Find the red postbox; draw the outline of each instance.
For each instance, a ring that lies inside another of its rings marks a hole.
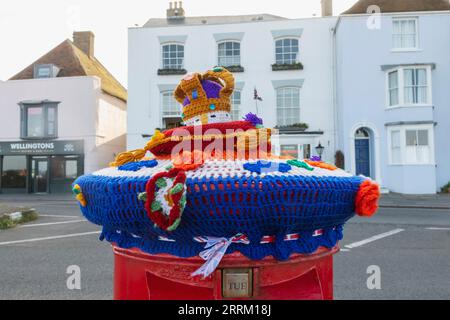
[[[114,299],[119,300],[225,300],[229,299],[281,300],[328,300],[333,299],[333,255],[339,250],[337,246],[330,250],[321,248],[311,255],[294,255],[287,261],[281,262],[269,257],[259,261],[251,261],[239,253],[226,255],[212,275],[205,279],[191,278],[191,274],[205,262],[199,257],[184,259],[165,254],[159,255],[149,255],[137,249],[124,249],[114,246],[115,265],[114,276]]]

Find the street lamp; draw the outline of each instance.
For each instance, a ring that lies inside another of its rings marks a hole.
[[[321,160],[325,147],[322,146],[320,142],[319,142],[318,146],[315,147],[317,148],[315,148],[318,155]]]

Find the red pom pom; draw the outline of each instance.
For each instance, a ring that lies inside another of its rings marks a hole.
[[[355,203],[355,211],[359,216],[370,217],[375,214],[378,208],[378,202],[381,194],[380,192],[380,188],[378,184],[370,180],[366,180],[361,184],[356,196]]]

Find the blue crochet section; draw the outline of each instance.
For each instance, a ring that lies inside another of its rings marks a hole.
[[[292,242],[278,241],[274,244],[264,245],[264,251],[259,243],[264,235],[274,235],[281,240],[285,234],[300,233],[311,233],[318,229],[328,229],[342,225],[354,215],[354,199],[363,179],[359,177],[270,176],[260,177],[241,177],[195,178],[187,180],[187,204],[179,227],[173,232],[167,232],[155,227],[152,221],[148,218],[142,201],[138,200],[137,194],[144,192],[148,177],[107,177],[88,175],[75,180],[75,184],[79,184],[87,203],[87,207],[80,207],[87,219],[96,224],[104,226],[104,237],[109,241],[117,242],[121,247],[138,247],[149,253],[169,253],[182,257],[198,255],[204,245],[192,242],[193,237],[201,236],[231,237],[240,232],[248,236],[251,245],[234,244],[230,250],[238,250],[252,259],[258,259],[269,254],[281,259],[288,257],[291,252],[306,253],[315,247],[318,238],[328,239],[330,247],[334,245],[340,235],[335,237],[301,238],[298,246]],[[176,243],[158,241],[158,235],[176,240]]]
[[[152,159],[154,160],[142,161],[128,163],[124,165],[118,167],[118,170],[121,171],[137,171],[143,168],[151,168],[157,166],[158,163],[157,160]]]
[[[259,161],[255,163],[246,163],[243,165],[244,169],[253,172],[260,174],[263,173],[267,173],[277,171],[284,173],[288,172],[292,169],[291,165],[290,165],[286,163],[279,163],[267,161]]]

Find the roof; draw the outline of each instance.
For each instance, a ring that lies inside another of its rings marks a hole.
[[[209,16],[187,17],[183,19],[172,19],[172,20],[165,18],[152,18],[147,21],[143,26],[144,27],[151,28],[173,26],[184,25],[203,25],[226,24],[230,24],[252,22],[271,21],[284,20],[288,20],[287,18],[269,14],[253,14],[251,15],[245,15],[223,16]]]
[[[49,52],[37,60],[20,72],[11,78],[10,80],[15,80],[34,79],[34,66],[37,64],[55,64],[60,70],[57,76],[58,78],[65,77],[88,76],[96,76],[100,78],[102,90],[109,95],[116,97],[126,102],[127,100],[127,91],[113,75],[94,57],[90,57],[74,45],[73,42],[67,39]]]
[[[397,12],[409,12],[432,11],[439,11],[450,10],[450,4],[449,0],[360,0],[348,10],[342,14],[367,14],[367,8],[372,5],[376,5],[380,7],[382,13]]]

